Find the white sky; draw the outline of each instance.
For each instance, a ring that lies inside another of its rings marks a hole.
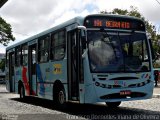
[[[88,14],[97,13],[98,13],[103,10],[111,11],[115,8],[125,9],[129,9],[131,5],[137,7],[140,13],[148,20],[153,23],[156,27],[157,31],[160,31],[160,4],[155,0],[8,0],[8,1],[0,10],[0,16],[6,20],[7,22],[11,24],[12,28],[13,34],[16,38],[16,41],[10,43],[9,45],[13,44],[24,39],[40,32],[72,18],[76,16],[83,16]],[[5,53],[5,47],[1,45],[0,46],[0,53]]]

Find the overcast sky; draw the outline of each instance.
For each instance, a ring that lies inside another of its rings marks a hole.
[[[110,11],[111,11],[115,8],[125,9],[129,9],[131,5],[137,7],[139,11],[142,15],[156,26],[157,31],[160,31],[160,4],[155,0],[8,0],[8,1],[0,10],[0,16],[6,20],[7,22],[11,24],[12,28],[13,34],[16,38],[16,41],[10,43],[9,45],[13,44],[24,39],[40,32],[54,26],[59,24],[76,16],[84,16],[88,14],[97,13],[98,13],[103,10]],[[6,48],[1,45],[0,46],[0,53],[4,53]]]

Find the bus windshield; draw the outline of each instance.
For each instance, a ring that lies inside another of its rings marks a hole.
[[[150,69],[149,56],[148,46],[145,33],[131,32],[103,31],[101,31],[91,30],[87,32],[89,44],[89,55],[90,67],[92,72],[140,72],[149,71]]]

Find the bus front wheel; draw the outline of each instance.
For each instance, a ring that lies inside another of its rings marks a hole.
[[[120,102],[106,102],[106,105],[111,108],[113,108],[117,107],[122,103]]]
[[[20,92],[19,90],[20,95],[20,99],[24,99],[25,97],[25,90],[22,84],[20,87]]]

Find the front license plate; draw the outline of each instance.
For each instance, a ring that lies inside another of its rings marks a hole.
[[[125,90],[127,91],[120,91],[120,95],[131,95],[131,91]]]

